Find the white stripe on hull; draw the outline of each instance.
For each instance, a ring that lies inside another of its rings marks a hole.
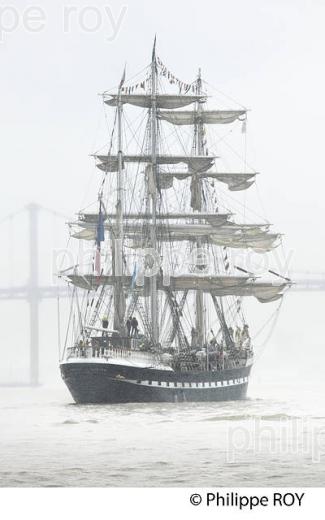
[[[148,380],[144,381],[130,380],[122,377],[114,379],[121,382],[133,384],[139,386],[151,387],[168,388],[168,389],[179,388],[179,389],[186,388],[194,390],[206,389],[211,388],[222,387],[226,387],[239,385],[248,383],[248,376],[240,378],[220,381],[202,382],[166,382],[150,381]]]

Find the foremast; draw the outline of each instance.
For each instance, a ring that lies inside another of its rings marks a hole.
[[[117,117],[117,126],[118,164],[116,180],[117,195],[116,202],[116,231],[112,241],[113,274],[116,278],[116,282],[114,288],[114,313],[113,328],[123,337],[125,334],[125,300],[123,284],[124,266],[123,250],[124,236],[123,216],[124,204],[124,181],[123,177],[124,173],[123,156],[122,127],[122,115],[123,107],[121,99],[122,86],[125,80],[125,68],[118,90]]]

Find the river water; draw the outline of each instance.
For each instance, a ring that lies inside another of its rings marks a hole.
[[[124,405],[75,405],[63,384],[33,388],[0,388],[0,486],[32,487],[47,486],[240,486],[325,486],[325,394],[324,371],[325,349],[322,325],[325,299],[323,293],[297,293],[287,298],[287,306],[267,347],[258,358],[252,376],[247,400],[227,403],[132,404]]]

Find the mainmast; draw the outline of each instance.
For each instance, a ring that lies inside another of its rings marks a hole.
[[[155,37],[152,54],[151,71],[151,109],[150,113],[151,119],[151,158],[152,176],[154,189],[152,191],[149,195],[150,199],[150,212],[152,216],[152,223],[150,233],[151,247],[155,252],[157,248],[156,221],[157,184],[157,104],[156,99],[157,77],[156,52],[156,37]],[[152,334],[152,339],[154,344],[157,345],[159,341],[158,312],[157,275],[155,275],[150,277],[150,290],[151,312]]]

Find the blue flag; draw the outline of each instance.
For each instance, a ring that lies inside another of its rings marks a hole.
[[[100,209],[98,219],[97,227],[96,242],[97,246],[101,247],[100,246],[100,242],[104,241],[105,240],[104,223],[104,217],[102,211],[102,206],[100,202]]]

